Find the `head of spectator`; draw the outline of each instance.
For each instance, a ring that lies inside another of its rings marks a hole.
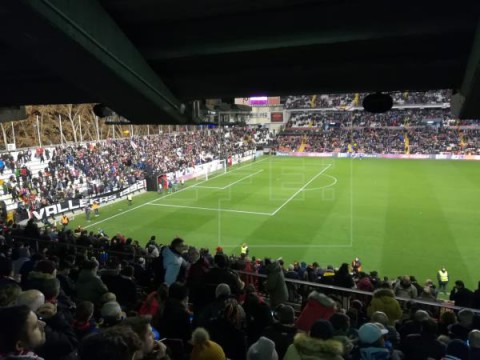
[[[388,332],[386,329],[382,329],[374,323],[366,323],[359,328],[358,334],[361,345],[368,347],[372,347],[383,348],[385,344],[384,341],[384,336],[388,334]]]
[[[189,307],[188,306],[189,293],[188,288],[184,285],[180,283],[177,282],[172,284],[169,288],[168,294],[168,298],[171,299],[175,300],[183,304],[184,304],[185,308]]]
[[[473,323],[474,317],[474,312],[469,309],[461,309],[458,313],[457,315],[459,324],[464,327],[467,328],[471,328]]]
[[[10,259],[0,256],[0,279],[4,278],[8,278],[13,276],[13,269],[12,262]]]
[[[315,321],[310,329],[309,335],[314,338],[325,340],[327,340],[333,337],[334,335],[334,329],[330,322],[327,320],[319,320]]]
[[[18,297],[16,301],[16,305],[21,306],[27,306],[31,311],[36,312],[41,306],[45,304],[45,297],[43,293],[37,290],[33,289],[34,290],[28,290],[21,293]]]
[[[334,334],[337,335],[345,335],[349,332],[350,328],[350,318],[346,315],[342,313],[338,312],[339,313],[335,313],[328,319],[331,324],[334,330]]]
[[[285,325],[294,325],[295,319],[295,312],[292,306],[283,304],[281,304],[275,309],[275,313],[274,317],[280,324]]]
[[[141,354],[142,358],[148,357],[151,355],[155,354],[156,358],[159,359],[164,357],[166,353],[166,347],[163,343],[155,341],[154,337],[150,323],[151,319],[149,316],[140,317],[139,315],[134,317],[129,317],[122,322],[120,326],[125,326],[129,327],[137,334],[139,338],[142,343]]]
[[[125,314],[122,310],[120,304],[115,301],[113,302],[108,302],[103,305],[101,309],[101,315],[103,319],[102,327],[111,327],[120,323],[125,319]]]
[[[222,308],[220,312],[220,317],[230,323],[236,327],[240,327],[241,323],[242,313],[241,315],[240,308],[238,302],[234,299],[232,298],[228,298],[224,303]]]
[[[194,330],[192,334],[192,338],[191,342],[193,346],[191,354],[191,360],[226,360],[226,356],[221,346],[215,342],[211,341],[208,333],[205,329],[200,327]]]
[[[423,310],[416,310],[414,314],[414,321],[420,323],[421,323],[430,319],[430,317],[427,311]]]
[[[89,272],[96,274],[98,270],[99,265],[98,261],[97,261],[93,259],[91,259],[83,261],[82,266],[82,271]]]
[[[223,269],[227,268],[228,264],[228,259],[223,253],[221,254],[216,254],[214,257],[214,265],[218,267],[219,268]]]
[[[475,329],[471,331],[470,332],[468,336],[469,345],[471,349],[479,349],[480,351],[480,330]]]
[[[251,345],[247,352],[247,360],[278,360],[278,355],[275,349],[275,343],[271,340],[267,338],[262,336],[255,343]]]
[[[387,315],[384,312],[380,311],[376,311],[372,314],[371,318],[371,322],[376,322],[381,324],[386,327],[388,326],[388,324],[389,320]]]
[[[101,296],[100,300],[100,304],[102,305],[109,302],[116,302],[116,296],[114,293],[110,292],[107,292]]]
[[[456,291],[461,290],[465,288],[464,282],[460,280],[456,280],[458,281],[455,281],[455,288],[458,290]]]
[[[454,339],[448,343],[446,350],[446,359],[450,359],[469,360],[469,349],[467,345],[466,345],[464,341],[458,339]]]
[[[33,357],[36,356],[31,352],[45,343],[45,333],[44,331],[45,323],[37,318],[37,315],[26,306],[16,306],[0,309],[0,354],[6,358],[10,355],[23,354]]]
[[[192,246],[188,248],[187,257],[188,262],[191,264],[195,264],[200,258],[200,252],[194,247]]]
[[[141,352],[143,345],[139,337],[130,327],[118,326],[106,330],[100,333],[93,334],[84,338],[79,349],[79,354],[80,360],[135,360]]]
[[[221,284],[218,284],[215,290],[215,296],[217,299],[220,298],[227,298],[231,296],[231,290],[229,285],[224,283],[219,283]]]
[[[183,239],[182,239],[178,237],[171,241],[170,248],[176,252],[176,253],[181,254],[185,251],[187,247]]]
[[[77,306],[75,313],[75,321],[79,323],[86,323],[90,321],[93,316],[94,312],[94,304],[88,301],[81,301]]]
[[[0,287],[0,308],[15,305],[16,301],[18,297],[21,293],[22,292],[21,287],[17,284],[13,282],[10,282],[5,284]]]

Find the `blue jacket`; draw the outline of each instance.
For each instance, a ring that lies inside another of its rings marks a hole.
[[[162,252],[163,260],[163,265],[165,272],[164,282],[169,286],[175,282],[176,282],[179,273],[182,266],[187,266],[187,263],[180,254],[177,253],[170,248],[166,247]]]

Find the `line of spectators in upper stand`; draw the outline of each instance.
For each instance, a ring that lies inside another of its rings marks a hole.
[[[406,126],[425,126],[428,122],[446,126],[460,123],[454,120],[449,109],[408,109],[400,110],[394,109],[382,114],[374,114],[363,111],[323,111],[301,112],[292,113],[290,119],[286,125],[287,128],[314,128],[327,129],[331,127],[374,127],[397,126],[401,127]],[[462,125],[476,124],[472,121],[463,121]]]
[[[364,93],[351,93],[347,94],[334,94],[312,95],[288,96],[285,101],[285,108],[290,109],[315,108],[332,108],[339,107],[360,106],[362,99],[368,94]],[[434,90],[436,91],[418,92],[394,92],[390,93],[393,99],[394,105],[418,105],[422,104],[435,105],[442,105],[450,102],[451,94],[451,90]]]
[[[93,143],[37,149],[34,161],[39,172],[32,171],[29,165],[33,163],[31,151],[20,152],[15,156],[11,153],[5,153],[1,155],[0,171],[2,175],[3,201],[9,195],[10,200],[31,210],[59,201],[99,194],[128,186],[150,174],[157,174],[175,171],[185,171],[205,162],[238,154],[255,148],[256,139],[263,143],[270,139],[267,131],[263,129],[224,128],[164,134],[147,137],[137,137]]]
[[[285,131],[277,137],[277,148],[281,151],[297,151],[303,140],[305,144],[304,152],[345,152],[352,151],[368,154],[394,154],[406,152],[406,141],[408,137],[408,153],[413,154],[438,154],[442,153],[465,154],[480,154],[480,129],[469,129],[459,130],[454,127],[412,127],[407,129],[381,128],[358,128],[354,129],[340,128],[333,128],[326,130]]]
[[[193,359],[226,360],[283,359],[287,360],[310,359],[358,360],[391,359],[480,359],[480,320],[470,309],[440,312],[434,305],[398,301],[395,296],[437,302],[437,289],[433,281],[418,282],[413,276],[401,276],[395,279],[381,278],[377,272],[364,273],[360,260],[352,262],[352,269],[346,262],[338,268],[296,262],[287,266],[282,260],[227,256],[220,247],[213,256],[207,249],[196,249],[177,237],[167,246],[160,246],[153,236],[143,248],[135,241],[120,234],[110,237],[81,230],[73,232],[49,229],[41,233],[32,221],[25,230],[5,226],[0,241],[0,360],[44,359],[49,360],[78,359],[82,360]],[[351,296],[347,307],[338,292],[285,282],[286,278],[373,292],[372,298],[365,295]],[[480,288],[474,292],[466,289],[462,281],[456,281],[450,297],[458,306],[480,308]],[[288,300],[302,304],[298,317]],[[38,253],[28,243],[39,239]],[[256,273],[266,275],[266,281],[255,277]],[[30,236],[30,240],[21,240],[23,232]],[[236,270],[246,271],[247,275],[239,276]]]

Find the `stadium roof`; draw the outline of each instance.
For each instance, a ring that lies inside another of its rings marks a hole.
[[[133,122],[142,123],[176,123],[185,121],[186,115],[181,114],[182,104],[194,99],[244,97],[255,95],[275,95],[367,91],[450,89],[460,90],[466,101],[460,104],[462,117],[480,117],[480,103],[473,100],[480,97],[480,35],[475,39],[480,12],[480,2],[461,0],[447,4],[437,1],[337,0],[119,0],[5,0],[0,3],[0,71],[2,82],[0,97],[2,105],[103,102]]]

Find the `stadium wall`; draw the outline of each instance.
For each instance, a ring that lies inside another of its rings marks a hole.
[[[480,161],[480,155],[466,155],[444,154],[370,154],[356,153],[355,156],[359,155],[364,158],[374,158],[397,159],[413,159],[417,160],[419,159],[442,160],[473,160]],[[334,158],[345,158],[352,157],[352,153],[345,153],[327,152],[323,153],[313,152],[277,152],[276,154],[277,156],[296,157],[311,157]]]

